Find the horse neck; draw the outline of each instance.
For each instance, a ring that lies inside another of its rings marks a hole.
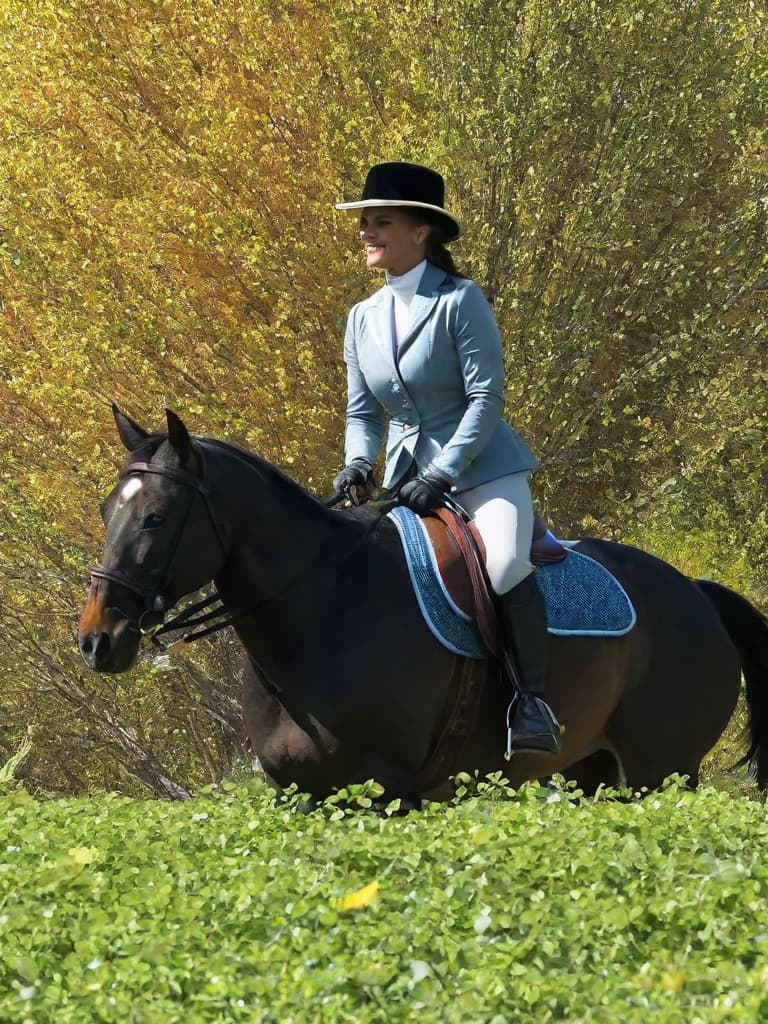
[[[324,558],[332,561],[336,549],[342,550],[353,543],[360,527],[326,508],[302,488],[264,461],[241,453],[225,445],[209,446],[205,446],[206,476],[217,516],[227,525],[229,536],[228,559],[215,584],[227,603],[258,602],[283,591]]]

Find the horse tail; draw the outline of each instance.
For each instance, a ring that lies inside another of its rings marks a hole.
[[[745,681],[750,745],[746,754],[736,765],[751,763],[759,788],[764,789],[768,780],[768,619],[744,597],[724,586],[708,580],[696,580],[697,585],[706,595],[715,608],[739,655]]]

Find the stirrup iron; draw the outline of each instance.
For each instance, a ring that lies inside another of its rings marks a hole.
[[[507,745],[504,757],[507,762],[511,761],[515,754],[531,754],[549,756],[558,753],[561,748],[561,737],[565,731],[564,726],[560,723],[547,703],[541,697],[531,695],[536,702],[542,715],[549,725],[551,734],[555,737],[558,745],[557,750],[549,751],[532,747],[528,749],[514,750],[512,745],[513,729],[513,714],[520,697],[520,693],[516,693],[508,706],[506,715],[507,733]]]
[[[512,739],[513,731],[511,721],[511,716],[518,702],[518,694],[516,691],[512,700],[508,706],[506,714],[507,738],[507,745],[504,757],[507,762],[511,761],[515,753],[512,749]]]

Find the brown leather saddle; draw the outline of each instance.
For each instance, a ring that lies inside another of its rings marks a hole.
[[[492,594],[485,569],[485,549],[482,539],[473,522],[465,522],[460,515],[448,508],[438,508],[422,519],[435,555],[439,571],[445,586],[455,604],[467,615],[475,620],[487,647],[499,660],[503,660],[503,647]],[[563,560],[568,552],[551,534],[543,517],[536,515],[530,559],[534,566],[548,565]]]

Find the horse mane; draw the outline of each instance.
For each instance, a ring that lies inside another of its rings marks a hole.
[[[310,498],[317,500],[310,492],[265,459],[241,445],[205,436],[189,434],[194,448],[203,449],[203,461],[206,449],[219,449],[234,456],[240,461],[245,463],[259,475],[280,485],[292,488]],[[154,433],[147,436],[138,447],[127,456],[126,465],[138,462],[150,463],[164,442],[168,441],[168,433]]]
[[[273,464],[240,444],[200,435],[189,434],[194,446],[202,451],[204,461],[206,450],[219,450],[234,457],[252,470],[268,484],[273,483],[309,500],[325,512],[337,516],[343,516],[346,520],[370,527],[373,520],[379,520],[385,517],[389,507],[370,502],[360,506],[337,510],[332,510],[322,501]],[[124,468],[135,462],[150,462],[164,442],[168,441],[168,433],[155,433],[147,436],[137,448],[126,457]]]
[[[205,448],[219,449],[237,458],[267,480],[272,481],[290,489],[295,493],[307,498],[326,512],[330,512],[335,516],[342,516],[349,521],[364,524],[373,525],[372,520],[384,519],[391,505],[371,502],[354,507],[342,509],[330,509],[325,502],[317,498],[293,478],[270,462],[243,446],[232,441],[223,441],[213,437],[196,436],[192,438]]]
[[[239,444],[202,436],[195,435],[192,440],[204,450],[208,448],[221,450],[236,457],[240,461],[247,465],[268,482],[274,482],[280,486],[287,487],[319,504],[324,507],[323,503],[302,486],[267,460]]]

